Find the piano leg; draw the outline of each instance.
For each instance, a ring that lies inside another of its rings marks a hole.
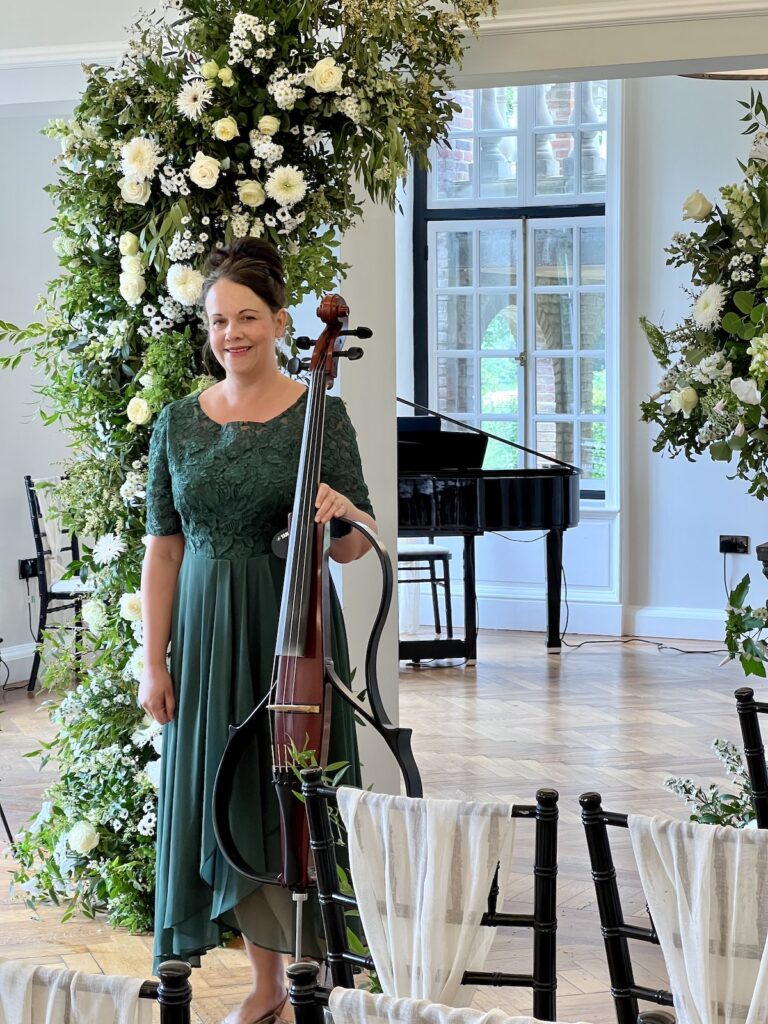
[[[561,599],[562,551],[563,531],[559,529],[550,529],[547,535],[546,544],[547,566],[547,638],[546,645],[549,652],[559,653],[561,648],[560,631]]]
[[[475,663],[477,658],[476,588],[475,581],[475,552],[473,535],[464,535],[464,597],[465,657],[468,663]]]

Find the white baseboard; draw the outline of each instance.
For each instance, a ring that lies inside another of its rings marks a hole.
[[[8,683],[13,684],[27,681],[30,675],[35,646],[32,642],[25,644],[0,648],[3,660],[8,666],[10,673]]]
[[[624,633],[630,635],[669,638],[711,640],[722,643],[725,635],[725,612],[720,609],[649,606],[627,606],[624,611]]]

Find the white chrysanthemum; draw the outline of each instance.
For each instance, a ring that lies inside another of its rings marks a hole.
[[[272,171],[266,181],[265,188],[267,195],[281,206],[293,206],[304,198],[307,188],[306,181],[302,172],[293,165],[285,165]]]
[[[164,157],[155,141],[138,135],[123,146],[120,151],[122,171],[125,175],[137,181],[144,181],[152,178]]]
[[[131,735],[131,742],[137,747],[142,748],[153,741],[155,736],[161,733],[162,727],[156,720],[152,719],[145,715],[141,727],[135,730]]]
[[[168,290],[172,298],[184,306],[191,306],[198,302],[201,296],[204,279],[200,272],[185,264],[173,264],[168,271],[166,281]]]
[[[182,87],[176,98],[176,105],[179,112],[190,120],[197,120],[212,99],[210,85],[203,79],[194,79]]]
[[[107,533],[96,541],[93,550],[93,559],[97,565],[105,565],[110,563],[126,550],[126,544],[124,538],[111,533]]]
[[[719,284],[712,284],[707,287],[697,299],[694,306],[693,317],[696,325],[705,330],[710,330],[719,326],[722,311],[727,295],[725,288]]]
[[[136,621],[141,619],[141,595],[137,592],[131,592],[121,595],[119,606],[121,617],[129,621]]]
[[[139,645],[133,652],[125,668],[125,677],[140,681],[144,670],[145,660],[144,648]]]

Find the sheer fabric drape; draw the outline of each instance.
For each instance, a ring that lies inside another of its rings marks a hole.
[[[768,1019],[768,955],[765,948],[768,929],[768,832],[636,816],[629,816],[629,829],[644,891],[668,969],[679,1024],[757,1024]]]
[[[510,805],[410,798],[371,793],[343,786],[338,793],[339,810],[348,833],[351,874],[363,930],[385,994],[465,1006],[470,1004],[475,988],[460,985],[464,971],[483,968],[496,930],[481,925],[494,873],[498,863],[501,907],[510,868],[515,827]]]
[[[501,1010],[481,1011],[463,1007],[453,1007],[428,1001],[371,994],[362,990],[336,988],[331,993],[328,1005],[335,1024],[539,1024],[533,1017],[510,1017]]]
[[[0,1024],[152,1024],[152,1005],[150,1000],[140,1000],[139,993],[142,983],[140,979],[118,976],[93,975],[57,967],[40,966],[21,960],[0,962]]]

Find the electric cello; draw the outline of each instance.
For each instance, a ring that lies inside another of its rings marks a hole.
[[[349,308],[338,294],[323,297],[317,312],[325,327],[317,341],[299,338],[296,345],[313,350],[309,361],[296,356],[288,365],[289,372],[309,371],[309,386],[294,502],[288,529],[276,537],[272,549],[284,548],[287,533],[287,554],[271,686],[263,699],[241,725],[230,725],[229,739],[218,769],[213,792],[213,826],[222,854],[235,869],[254,881],[285,886],[292,890],[297,908],[297,948],[301,933],[301,902],[312,882],[308,831],[304,806],[294,793],[298,788],[294,751],[312,751],[319,766],[327,765],[332,693],[336,693],[354,708],[355,713],[382,736],[397,761],[409,796],[422,796],[421,780],[411,749],[411,730],[392,725],[381,700],[377,677],[378,646],[393,594],[392,560],[374,532],[362,523],[340,518],[329,524],[315,524],[315,500],[320,481],[327,390],[336,378],[338,358],[360,359],[364,352],[359,348],[343,349],[345,337],[369,338],[372,332],[368,328],[348,329]],[[352,530],[362,533],[376,553],[381,571],[381,598],[366,650],[364,679],[367,703],[355,696],[338,677],[331,657],[329,556],[331,536],[345,534]],[[230,814],[230,796],[239,764],[255,737],[265,714],[269,717],[273,775],[281,822],[281,870],[277,876],[266,875],[247,863],[234,838]]]

